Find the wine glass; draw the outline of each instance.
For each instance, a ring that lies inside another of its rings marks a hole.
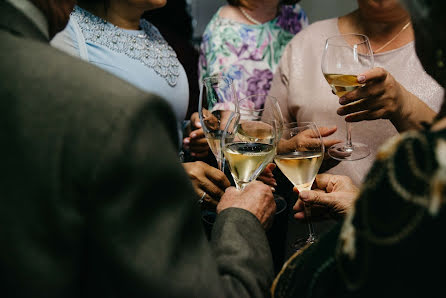
[[[315,123],[311,122],[293,122],[284,124],[282,136],[277,146],[277,154],[274,161],[282,172],[299,191],[306,190],[310,190],[316,176],[322,163],[324,156],[324,145],[318,129]],[[300,249],[304,244],[316,242],[317,238],[311,220],[311,207],[304,204],[304,210],[308,228],[309,234],[306,239],[299,239],[294,245],[295,249]]]
[[[323,53],[321,66],[325,78],[337,96],[341,97],[347,93],[364,86],[356,80],[358,75],[374,67],[374,58],[368,37],[360,34],[344,34],[334,36],[327,39]],[[329,155],[336,160],[347,160],[352,161],[362,159],[369,155],[370,151],[367,145],[360,143],[352,143],[351,128],[351,124],[346,122],[347,137],[345,143],[341,143],[331,146],[328,150]]]
[[[237,189],[242,189],[250,182],[256,179],[258,176],[273,159],[276,153],[276,146],[282,132],[283,118],[278,104],[275,98],[264,95],[251,95],[239,101],[239,107],[240,111],[239,115],[240,119],[235,134],[228,136],[228,130],[224,130],[222,141],[222,150],[227,161]],[[262,119],[264,108],[255,108],[255,102],[265,102],[266,97],[272,103],[270,107],[271,117],[268,119]]]
[[[219,75],[203,78],[200,87],[200,93],[198,113],[202,127],[210,148],[216,158],[219,169],[224,172],[224,157],[221,151],[221,139],[223,131],[227,124],[230,117],[233,112],[238,112],[238,102],[233,85],[233,81],[230,77]],[[234,120],[238,118],[230,118]]]

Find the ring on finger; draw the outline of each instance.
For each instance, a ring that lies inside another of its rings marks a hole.
[[[201,197],[198,201],[199,204],[202,204],[204,201],[205,196],[206,198],[207,193],[205,192],[204,191]]]

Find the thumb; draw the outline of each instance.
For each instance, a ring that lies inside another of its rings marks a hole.
[[[333,200],[331,198],[330,194],[324,192],[318,191],[308,190],[300,191],[299,198],[306,203],[312,204],[316,204],[326,206],[330,206],[333,204]]]

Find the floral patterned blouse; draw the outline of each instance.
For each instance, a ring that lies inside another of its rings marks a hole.
[[[305,13],[298,4],[292,5],[282,6],[279,14],[275,19],[260,25],[250,25],[241,23],[225,18],[220,17],[220,8],[207,26],[203,36],[200,50],[199,71],[200,79],[215,74],[226,74],[234,80],[238,99],[251,95],[268,93],[273,75],[285,47],[295,34],[308,25],[308,20]],[[256,108],[262,108],[265,102],[254,102]]]

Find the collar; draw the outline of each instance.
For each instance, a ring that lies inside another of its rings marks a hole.
[[[44,35],[49,40],[49,27],[48,22],[45,16],[41,10],[34,5],[31,1],[27,0],[5,0],[13,6],[20,11],[35,24],[35,25]]]

